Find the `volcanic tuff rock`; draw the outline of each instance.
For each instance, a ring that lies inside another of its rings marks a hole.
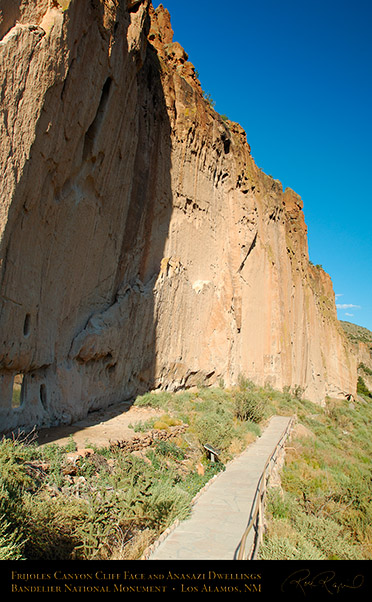
[[[220,117],[204,97],[195,70],[183,48],[174,40],[169,15],[161,5],[155,12],[149,0],[39,0],[33,4],[15,0],[1,4],[1,137],[0,160],[2,177],[1,226],[1,281],[0,364],[2,429],[66,423],[84,417],[88,412],[154,388],[176,389],[197,384],[234,383],[241,374],[263,385],[304,387],[306,396],[321,403],[325,396],[356,392],[356,362],[337,319],[331,280],[327,274],[309,263],[302,202],[298,195],[263,173],[254,163],[244,130],[238,125]],[[14,379],[23,377],[21,407],[12,407],[12,389]]]
[[[358,375],[364,380],[368,390],[372,391],[372,332],[365,328],[361,327],[349,322],[342,321],[341,324],[353,348],[353,352],[357,358],[358,364]]]

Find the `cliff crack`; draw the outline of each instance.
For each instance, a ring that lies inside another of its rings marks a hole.
[[[257,233],[258,235],[257,231],[250,246],[240,266],[238,270],[238,273],[242,271],[243,268],[248,257],[254,248],[256,244],[257,240]]]
[[[83,152],[83,160],[84,160],[91,155],[93,148],[94,141],[98,133],[103,119],[109,96],[110,89],[112,81],[112,77],[108,77],[106,80],[102,89],[101,97],[95,117],[93,121],[89,127],[85,135],[84,145]]]

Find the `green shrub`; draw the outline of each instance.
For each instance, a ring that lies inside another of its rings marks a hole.
[[[258,423],[262,421],[266,414],[266,409],[267,403],[263,397],[257,392],[246,390],[239,391],[234,394],[234,414],[239,420],[246,421],[251,421],[255,423]]]
[[[372,443],[370,435],[370,425],[372,418],[372,406],[356,402],[351,405],[345,400],[328,400],[325,408],[301,402],[302,423],[317,436],[296,438],[291,441],[281,476],[283,496],[276,492],[268,495],[266,517],[269,525],[262,550],[262,558],[308,560],[317,557],[325,559],[372,559],[372,509],[370,487],[372,476]],[[303,543],[304,539],[312,547],[306,548]]]
[[[185,458],[185,452],[172,442],[166,441],[155,441],[154,448],[155,452],[165,457],[169,457],[181,461]]]
[[[135,405],[139,407],[150,407],[158,409],[168,409],[169,405],[172,398],[172,394],[164,391],[165,392],[154,393],[150,392],[143,395],[137,397],[135,401]]]
[[[211,97],[210,93],[203,91],[203,97],[207,102],[211,108],[214,108],[216,104],[212,97]]]
[[[363,557],[363,552],[357,542],[352,540],[352,533],[346,529],[342,524],[328,515],[324,516],[314,513],[315,508],[305,507],[297,501],[295,496],[285,491],[282,495],[276,490],[269,490],[267,505],[267,510],[270,514],[269,530],[265,535],[263,545],[260,549],[260,558],[275,560],[304,560],[325,559],[356,560]]]
[[[239,374],[238,379],[238,386],[240,391],[253,390],[257,391],[258,389],[252,381],[241,374]]]
[[[279,536],[274,533],[268,538],[266,538],[260,548],[259,557],[262,560],[323,560],[325,559],[321,552],[310,542],[299,533],[294,537]]]
[[[199,441],[203,445],[208,443],[221,450],[227,450],[232,441],[234,434],[233,414],[222,407],[211,406],[209,411],[205,411],[196,415],[192,424],[192,430],[197,436]]]
[[[372,376],[372,370],[367,366],[363,363],[360,363],[358,367],[358,369],[364,370],[363,371],[364,373],[370,376]]]
[[[294,496],[286,492],[281,492],[277,487],[268,489],[267,498],[267,509],[270,513],[273,519],[284,519],[290,515],[295,515],[298,510],[298,504]]]
[[[358,377],[357,386],[357,390],[358,394],[366,398],[371,399],[372,399],[372,392],[370,392],[365,383],[364,379],[360,376]]]
[[[2,516],[0,519],[0,560],[24,560],[23,551],[25,542],[22,538],[22,534],[16,529]]]

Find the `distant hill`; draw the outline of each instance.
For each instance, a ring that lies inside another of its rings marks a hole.
[[[365,343],[372,347],[372,332],[367,329],[367,328],[359,326],[349,322],[344,321],[340,321],[341,325],[349,339],[354,343],[361,342]]]
[[[358,374],[357,393],[364,399],[368,401],[372,401],[372,332],[365,328],[348,322],[340,321],[343,328],[350,342],[357,346],[358,352]],[[365,345],[358,345],[362,343]]]

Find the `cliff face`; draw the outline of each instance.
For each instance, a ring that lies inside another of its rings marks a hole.
[[[34,425],[45,426],[80,419],[89,411],[153,388],[175,389],[196,384],[235,383],[241,374],[263,385],[304,387],[306,396],[321,403],[325,396],[356,392],[356,360],[337,321],[332,284],[328,275],[308,262],[307,235],[300,197],[260,171],[253,161],[244,131],[236,124],[222,119],[204,98],[195,71],[182,47],[174,41],[169,15],[161,6],[156,12],[148,0],[40,0],[31,7],[15,0],[0,23],[1,82],[0,161],[3,178],[1,209],[1,302],[0,335],[1,430]],[[13,381],[23,379],[21,405],[15,409],[12,403]]]
[[[357,357],[358,367],[358,376],[362,378],[369,391],[372,391],[372,332],[365,328],[361,327],[349,322],[341,322],[344,331],[352,347],[354,355]]]

